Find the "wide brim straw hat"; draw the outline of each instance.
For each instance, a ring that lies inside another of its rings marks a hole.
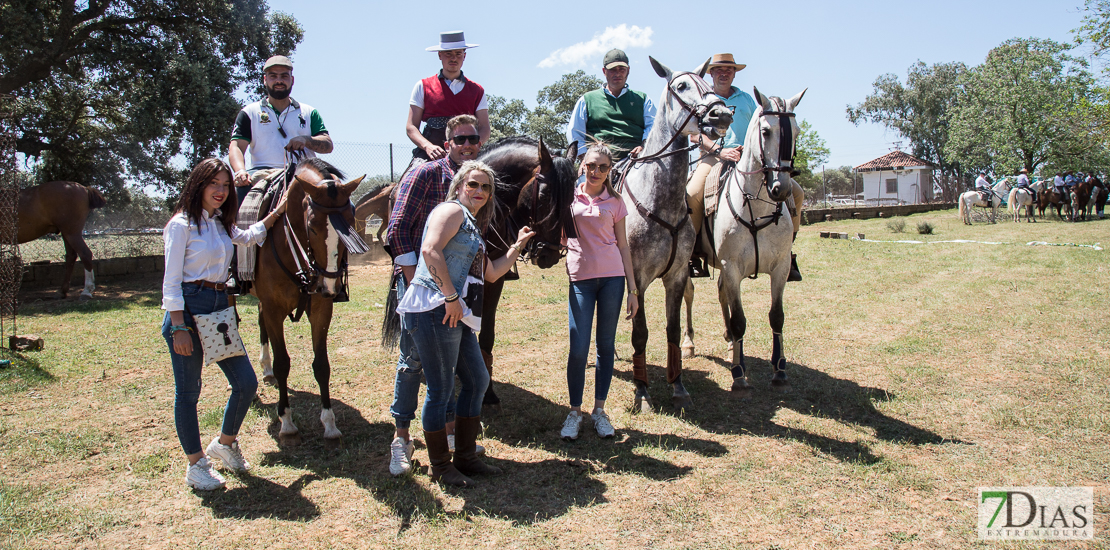
[[[745,68],[746,64],[740,64],[736,63],[731,53],[723,53],[719,54],[714,54],[711,58],[707,67],[706,70],[710,70],[716,67],[731,67],[739,71]]]

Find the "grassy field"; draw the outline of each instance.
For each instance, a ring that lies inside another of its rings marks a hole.
[[[268,386],[243,426],[242,447],[255,468],[250,476],[229,476],[228,490],[207,494],[190,492],[182,482],[184,462],[173,428],[170,362],[159,334],[159,280],[104,287],[93,302],[28,298],[21,309],[20,332],[42,334],[46,350],[18,354],[0,350],[14,365],[0,372],[0,548],[90,547],[459,548],[1110,548],[1105,521],[1110,510],[1110,375],[1108,251],[1072,246],[1029,246],[1028,241],[1110,245],[1110,221],[963,226],[953,210],[905,217],[906,233],[893,233],[886,220],[842,221],[804,227],[795,245],[806,280],[787,286],[786,348],[793,393],[771,393],[768,278],[744,282],[749,325],[745,343],[755,394],[749,402],[734,399],[713,280],[699,279],[695,306],[698,356],[685,362],[685,379],[696,406],[680,416],[666,406],[650,414],[632,414],[630,323],[622,322],[609,408],[618,437],[601,441],[587,427],[578,442],[565,443],[557,435],[566,411],[566,276],[562,266],[544,271],[524,265],[520,281],[506,286],[496,351],[495,385],[505,404],[503,414],[489,419],[482,443],[504,474],[469,490],[443,489],[422,473],[393,479],[387,469],[392,423],[388,413],[396,354],[377,346],[388,267],[365,265],[352,271],[352,302],[338,305],[331,338],[332,396],[345,446],[331,451],[323,444],[316,385],[311,375],[308,324],[287,325],[294,346],[293,401],[305,444],[282,449],[277,445],[276,392]],[[978,486],[1095,486],[1095,542],[982,542],[975,535]],[[660,285],[648,289],[650,328],[648,363],[656,403],[668,403]],[[200,405],[202,434],[209,439],[218,429],[226,385],[218,368],[209,368]],[[820,239],[818,231],[858,232],[875,241],[916,240],[922,244]],[[256,343],[257,323],[246,319],[243,339]],[[935,227],[934,235],[918,235],[914,229],[924,220]],[[418,442],[417,459],[427,465],[426,452]]]

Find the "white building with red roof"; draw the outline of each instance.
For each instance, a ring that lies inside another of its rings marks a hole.
[[[855,167],[855,172],[863,176],[863,200],[877,204],[915,204],[933,201],[933,166],[929,163],[901,151],[895,151]]]

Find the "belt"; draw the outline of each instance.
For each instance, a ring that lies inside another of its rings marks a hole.
[[[186,282],[185,284],[191,284],[200,286],[212,289],[219,291],[224,291],[227,285],[224,283],[215,283],[205,280],[199,280],[195,281]]]

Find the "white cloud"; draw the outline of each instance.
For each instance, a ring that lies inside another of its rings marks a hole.
[[[638,47],[643,48],[653,45],[651,38],[653,31],[651,27],[630,26],[623,24],[616,27],[608,27],[602,32],[597,34],[590,40],[556,50],[538,64],[539,68],[549,68],[561,65],[582,66],[594,58],[600,58],[608,51],[614,48],[625,49]]]

